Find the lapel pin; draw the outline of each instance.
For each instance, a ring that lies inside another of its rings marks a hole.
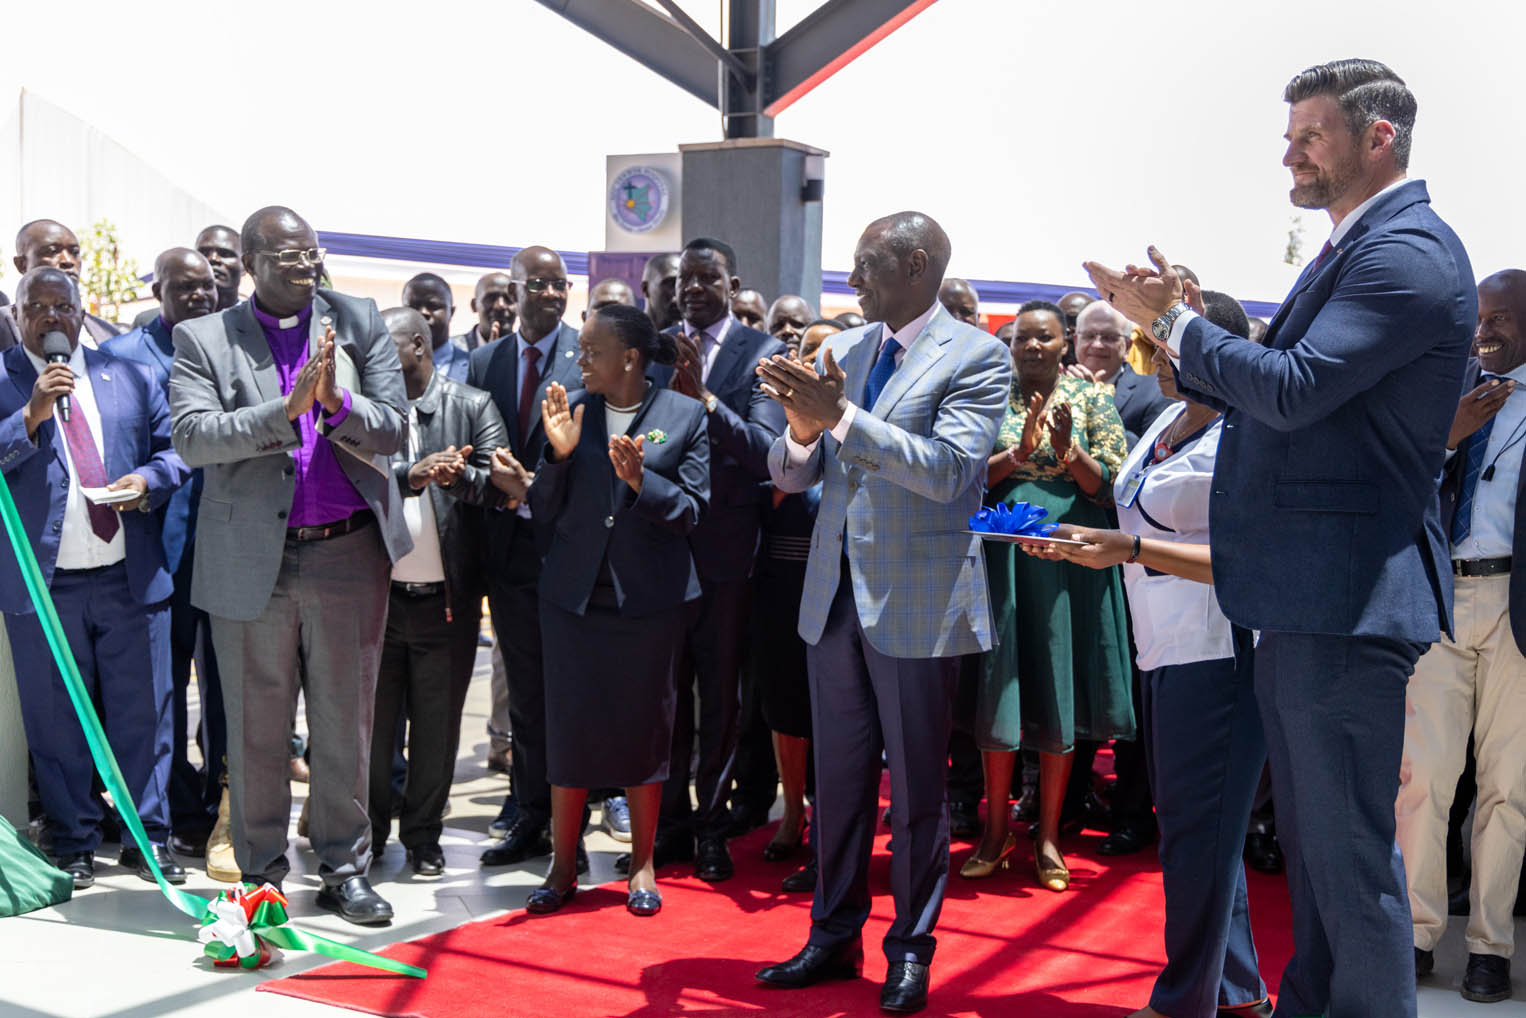
[[[574,351],[570,349],[564,352],[564,357],[571,359],[574,355]]]
[[[101,380],[104,381],[109,382],[110,378],[109,374],[104,371],[102,371],[100,375]]]
[[[327,315],[320,317],[320,324],[325,327],[328,327],[332,325],[332,318]]]

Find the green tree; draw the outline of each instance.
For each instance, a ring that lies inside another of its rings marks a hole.
[[[123,255],[116,228],[109,219],[103,218],[92,225],[90,234],[82,241],[82,255],[81,292],[90,312],[109,319],[113,319],[119,306],[138,300],[138,290],[142,285],[136,260]]]

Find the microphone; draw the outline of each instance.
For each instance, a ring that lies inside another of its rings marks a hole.
[[[60,363],[66,364],[71,360],[73,349],[68,338],[63,332],[54,330],[44,335],[42,344],[44,358],[49,364]],[[56,411],[62,423],[70,423],[70,399],[68,394],[60,394],[56,401]]]

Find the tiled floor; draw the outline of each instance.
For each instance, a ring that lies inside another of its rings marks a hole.
[[[108,863],[112,856],[102,853],[96,886],[60,907],[0,922],[0,1018],[146,1018],[150,1016],[298,1018],[339,1014],[337,1010],[275,994],[254,994],[255,983],[324,964],[327,959],[299,952],[288,953],[278,966],[256,973],[214,969],[202,957],[191,923],[165,902],[156,889]],[[448,860],[444,877],[426,882],[413,877],[395,841],[372,867],[371,881],[394,905],[398,918],[389,928],[364,931],[314,907],[315,863],[303,839],[293,839],[293,871],[286,883],[294,922],[309,930],[373,950],[521,906],[528,889],[539,883],[545,860],[515,867],[483,871],[477,860],[505,790],[506,778],[486,773],[484,724],[489,707],[487,656],[483,652],[467,704],[461,752],[443,846]],[[1526,986],[1518,977],[1514,1000],[1492,1006],[1467,1003],[1457,993],[1464,959],[1461,920],[1456,920],[1437,953],[1437,971],[1420,991],[1421,1018],[1526,1018]],[[600,831],[588,838],[595,883],[613,879],[613,859],[623,847]],[[218,888],[194,867],[187,888],[210,897]],[[294,819],[306,787],[294,784]],[[599,1014],[591,993],[589,1016]]]

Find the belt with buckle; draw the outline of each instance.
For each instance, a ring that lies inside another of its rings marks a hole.
[[[410,597],[417,598],[431,597],[443,594],[445,586],[443,582],[432,582],[422,583],[398,581],[391,581],[391,591]]]
[[[1496,558],[1465,560],[1453,560],[1452,564],[1454,575],[1462,577],[1480,577],[1507,574],[1512,570],[1512,556],[1505,556]]]
[[[321,541],[347,534],[371,523],[376,518],[370,509],[359,511],[344,519],[323,525],[287,528],[285,540],[298,542]]]

